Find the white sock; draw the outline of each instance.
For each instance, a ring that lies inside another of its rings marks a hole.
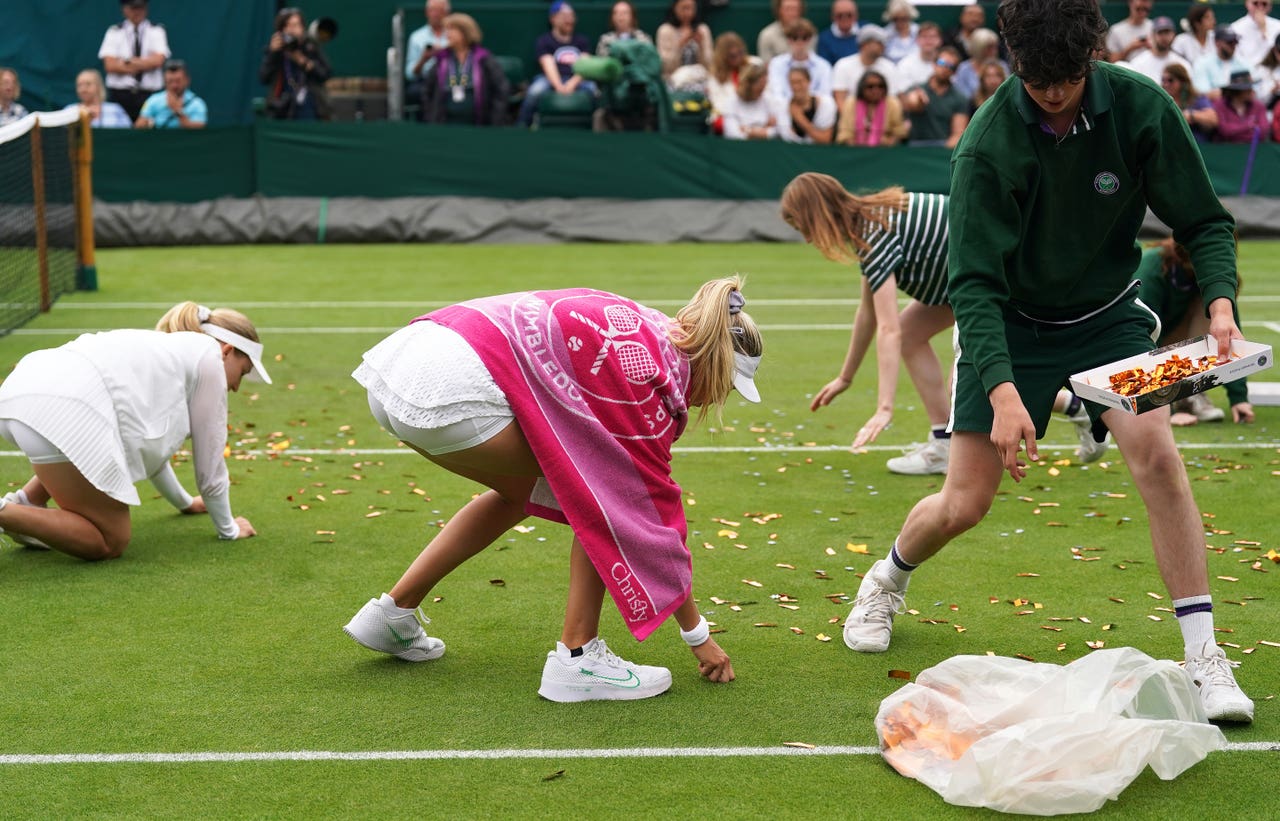
[[[1175,599],[1173,603],[1179,626],[1183,636],[1185,658],[1194,658],[1204,654],[1206,643],[1215,644],[1212,607],[1212,596],[1204,595]]]
[[[912,566],[908,569],[900,565],[908,564],[897,555],[897,545],[895,540],[889,557],[882,561],[880,571],[882,577],[891,582],[898,592],[904,592],[909,582],[911,573],[919,566]]]
[[[383,593],[380,602],[383,609],[397,616],[401,615],[412,614],[416,608],[403,608],[398,606],[393,598],[387,593]]]

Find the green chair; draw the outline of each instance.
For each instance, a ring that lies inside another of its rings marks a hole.
[[[594,111],[596,106],[594,96],[585,92],[577,92],[570,94],[560,94],[550,90],[539,98],[533,126],[538,129],[547,128],[575,129],[588,130],[592,128]]]
[[[528,83],[528,79],[525,73],[523,60],[517,56],[494,55],[506,76],[510,89],[509,106],[512,113],[518,110],[523,101]]]

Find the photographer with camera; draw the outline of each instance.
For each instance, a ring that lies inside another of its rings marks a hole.
[[[278,12],[275,19],[275,31],[265,49],[259,72],[260,81],[271,88],[267,101],[267,114],[273,118],[302,120],[329,119],[330,109],[324,85],[331,72],[328,62],[319,43],[308,35],[303,14],[299,8],[289,7]]]

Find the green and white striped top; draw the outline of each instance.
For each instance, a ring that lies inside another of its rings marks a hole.
[[[876,226],[866,240],[870,249],[861,255],[861,269],[873,292],[877,291],[892,273],[896,278],[897,288],[926,305],[947,305],[947,264],[948,250],[947,195],[908,193],[908,207],[889,216],[887,230]]]

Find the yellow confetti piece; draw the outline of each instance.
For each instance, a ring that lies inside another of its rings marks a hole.
[[[378,517],[382,515],[382,511],[372,511],[372,512],[365,514],[365,518],[373,518]]]
[[[818,641],[827,642],[831,641],[831,637],[823,633],[819,633],[814,636]]]
[[[314,535],[336,535],[336,531],[332,530],[316,530]]]
[[[726,537],[732,539],[738,539],[738,532],[730,529],[722,529],[717,531],[717,535],[721,537]]]
[[[1066,649],[1067,645],[1066,643],[1059,643],[1056,647],[1057,651],[1061,652],[1062,651]]]
[[[865,555],[869,553],[867,544],[860,544],[846,543],[846,550],[853,553]]]

